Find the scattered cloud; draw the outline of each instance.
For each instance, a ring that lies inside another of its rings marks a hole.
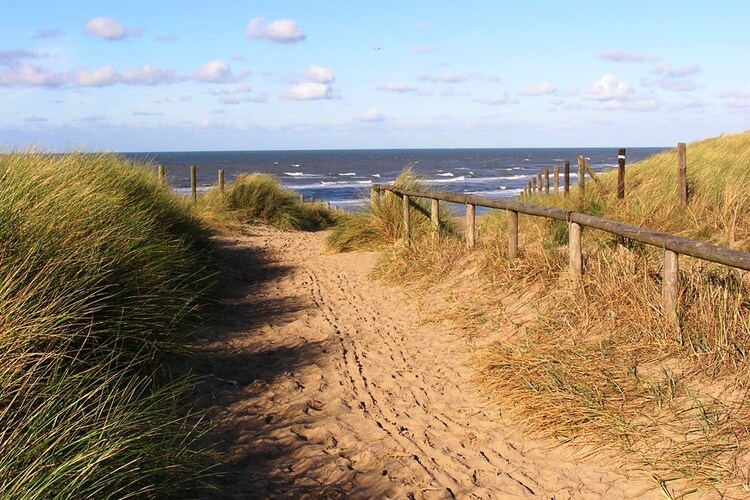
[[[617,81],[613,75],[606,74],[599,81],[595,83],[581,94],[582,98],[586,100],[592,100],[604,102],[609,101],[619,101],[626,100],[632,94],[633,90],[631,86],[625,82]]]
[[[417,87],[403,82],[389,82],[384,84],[378,85],[376,88],[379,90],[402,93],[417,92]]]
[[[413,45],[408,48],[409,52],[417,54],[423,54],[432,53],[436,51],[436,47],[431,45]]]
[[[334,93],[331,87],[327,84],[315,82],[306,82],[295,85],[281,94],[281,98],[285,100],[314,100],[331,99],[334,97]]]
[[[150,86],[162,84],[169,84],[177,82],[180,79],[170,70],[155,67],[147,65],[124,72],[119,79],[122,83],[134,85],[145,85]]]
[[[607,50],[599,53],[599,57],[606,60],[614,62],[656,62],[659,58],[653,55],[638,53],[626,53],[619,50]]]
[[[674,103],[670,105],[670,108],[677,110],[694,109],[701,109],[705,107],[704,101],[698,98],[694,97],[690,97]]]
[[[63,30],[52,28],[46,28],[44,29],[39,29],[33,37],[35,39],[48,39],[61,37],[65,34]]]
[[[557,87],[547,82],[543,82],[538,84],[524,86],[518,95],[527,96],[539,96],[551,94],[557,91]]]
[[[18,64],[0,71],[0,86],[9,87],[60,87],[66,84],[67,79],[67,75],[61,73],[57,73],[24,61]]]
[[[384,115],[379,111],[379,109],[374,107],[366,110],[359,117],[359,121],[366,122],[383,122],[385,119]]]
[[[721,99],[724,106],[732,108],[745,108],[750,107],[750,87],[738,90],[723,90],[716,93],[715,95]]]
[[[194,74],[194,78],[200,81],[211,83],[232,83],[237,81],[243,77],[241,76],[235,76],[233,73],[229,64],[224,61],[218,60],[212,60],[201,67],[201,69]]]
[[[190,95],[183,95],[179,97],[179,101],[187,103],[192,102],[192,96]]]
[[[268,22],[263,17],[257,17],[250,20],[246,29],[245,36],[250,39],[263,39],[278,43],[296,43],[304,40],[307,37],[294,20],[286,19],[281,19]]]
[[[634,98],[629,100],[611,100],[600,104],[599,109],[608,110],[620,110],[643,111],[652,111],[658,109],[660,105],[659,100],[654,97],[647,97]]]
[[[477,99],[477,102],[488,105],[514,105],[519,103],[518,100],[510,96],[508,92],[504,92],[493,97],[484,99]]]
[[[670,78],[679,78],[699,73],[703,70],[696,64],[681,67],[677,67],[667,64],[656,67],[652,72],[652,74],[663,75]]]
[[[106,117],[102,115],[91,115],[75,120],[80,122],[89,123],[97,123],[106,120]]]
[[[656,80],[655,84],[661,88],[667,90],[682,92],[687,91],[692,91],[697,89],[697,84],[691,80],[684,79],[666,78],[667,77]]]
[[[50,121],[46,118],[35,115],[26,117],[24,121],[30,123],[42,123]]]
[[[127,35],[125,27],[118,21],[112,18],[102,17],[97,17],[89,20],[85,26],[85,31],[88,35],[108,40],[119,40],[124,39]]]
[[[104,66],[94,70],[78,70],[75,77],[75,80],[78,85],[84,87],[102,87],[116,84],[119,81],[120,77],[112,66]]]
[[[135,116],[162,116],[165,114],[162,112],[153,112],[141,111],[137,111],[132,114]]]
[[[0,50],[0,66],[15,66],[23,59],[39,59],[49,57],[45,54],[41,54],[33,51],[16,49],[17,50]]]
[[[335,77],[330,69],[318,66],[311,66],[304,74],[303,76],[306,81],[325,84],[333,83],[335,81]]]
[[[419,78],[420,81],[424,81],[436,83],[458,83],[466,81],[469,78],[466,76],[451,72],[444,72],[437,75],[433,74],[429,74],[421,75]]]

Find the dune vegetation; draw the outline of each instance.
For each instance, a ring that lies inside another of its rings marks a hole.
[[[205,467],[195,443],[201,431],[184,398],[191,381],[170,375],[167,361],[185,352],[187,323],[207,301],[213,286],[212,249],[206,228],[149,170],[112,155],[68,154],[57,156],[31,152],[0,155],[0,402],[0,490],[6,498],[114,498],[170,496],[195,486]]]
[[[380,225],[393,231],[349,231],[345,245],[332,235],[331,246],[342,251],[381,244],[386,249],[374,273],[385,280],[403,283],[406,279],[427,290],[451,290],[438,312],[428,303],[423,304],[432,319],[453,318],[479,346],[474,359],[481,386],[507,416],[522,424],[527,431],[579,446],[601,450],[623,461],[626,470],[645,472],[669,498],[696,490],[741,495],[749,491],[750,423],[750,280],[747,273],[683,256],[680,261],[679,329],[664,315],[660,306],[662,250],[622,239],[596,230],[584,229],[584,275],[580,283],[570,279],[567,269],[567,224],[528,216],[520,216],[520,259],[507,260],[506,215],[498,211],[478,219],[478,247],[468,252],[459,236],[445,234],[438,246],[428,238],[416,238],[411,245],[384,246],[398,238],[400,210],[392,210]],[[676,197],[676,151],[666,152],[627,168],[625,200],[616,200],[616,172],[599,176],[601,183],[588,182],[585,197],[574,187],[569,195],[539,195],[524,199],[525,203],[563,207],[737,249],[750,251],[750,198],[746,197],[750,183],[750,132],[692,143],[687,149],[690,198],[687,210],[680,209]],[[376,205],[346,224],[369,229]]]

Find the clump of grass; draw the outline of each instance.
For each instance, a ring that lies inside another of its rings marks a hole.
[[[333,230],[327,239],[327,243],[330,248],[340,252],[375,249],[394,244],[403,237],[403,207],[401,198],[390,192],[382,192],[379,196],[355,213],[353,217],[341,221]],[[432,242],[432,231],[429,200],[415,200],[410,215],[410,224],[412,239],[417,247],[426,242]],[[408,164],[394,182],[394,186],[402,189],[419,190],[425,189]],[[450,211],[443,209],[440,215],[441,235],[444,237],[456,234],[456,228]]]
[[[121,497],[170,495],[199,477],[198,454],[191,446],[197,431],[181,401],[188,382],[172,379],[164,360],[185,350],[185,321],[196,313],[213,288],[212,250],[207,231],[180,200],[158,182],[150,170],[112,155],[15,153],[0,155],[0,429],[0,490],[12,497],[37,498],[62,497]]]
[[[226,190],[223,194],[214,189],[205,196],[203,202],[206,212],[214,215],[214,219],[223,218],[225,224],[229,226],[237,223],[263,223],[287,230],[303,230],[310,231],[328,228],[336,223],[341,217],[321,204],[299,204],[296,194],[283,188],[273,175],[256,173],[248,175],[240,175]],[[225,217],[227,213],[230,217],[229,223]]]

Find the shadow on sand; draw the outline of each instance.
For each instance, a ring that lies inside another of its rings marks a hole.
[[[298,368],[328,354],[320,343],[300,341],[296,346],[282,345],[271,347],[254,341],[252,333],[267,329],[272,329],[292,320],[293,315],[306,307],[300,296],[279,297],[270,293],[276,282],[289,274],[293,269],[278,264],[265,249],[249,247],[246,240],[226,239],[219,240],[220,254],[226,274],[220,278],[223,288],[203,336],[201,357],[194,362],[191,372],[203,379],[196,389],[198,408],[209,409],[212,429],[203,442],[215,452],[217,464],[208,489],[201,492],[198,498],[343,498],[344,490],[335,485],[300,486],[300,479],[305,477],[305,470],[296,470],[292,464],[280,465],[298,447],[306,446],[303,439],[291,446],[281,446],[278,441],[264,435],[276,416],[272,413],[261,414],[252,401],[274,381],[284,376],[284,387],[295,390],[293,372]]]

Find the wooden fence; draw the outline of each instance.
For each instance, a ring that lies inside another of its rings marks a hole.
[[[508,215],[507,233],[508,257],[514,259],[518,257],[518,215],[522,214],[547,218],[565,222],[569,225],[569,267],[573,276],[578,277],[583,273],[582,240],[582,228],[588,227],[607,232],[627,239],[662,248],[664,252],[662,288],[662,303],[665,313],[674,325],[678,325],[679,267],[677,257],[681,254],[744,270],[750,270],[750,253],[742,252],[676,236],[670,234],[559,208],[527,204],[511,199],[494,199],[473,195],[400,189],[390,185],[374,184],[371,193],[372,198],[381,196],[382,192],[387,191],[401,197],[403,205],[404,241],[408,246],[411,242],[409,219],[413,198],[432,199],[431,219],[434,231],[439,231],[439,201],[462,204],[466,206],[466,246],[473,249],[476,241],[475,210],[476,206],[494,209],[506,210]]]

